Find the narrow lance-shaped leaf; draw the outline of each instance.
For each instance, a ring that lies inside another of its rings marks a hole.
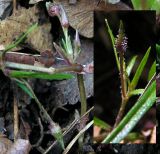
[[[133,56],[131,60],[130,60],[128,65],[126,69],[127,75],[130,76],[132,70],[137,58],[137,56]]]
[[[156,61],[154,61],[150,69],[148,77],[148,81],[151,79],[156,72]]]
[[[64,145],[62,132],[61,128],[58,124],[53,121],[52,120],[46,111],[43,107],[44,106],[41,106],[39,101],[31,87],[25,80],[21,79],[22,80],[15,79],[17,83],[19,86],[20,87],[30,96],[32,97],[40,108],[42,111],[44,115],[45,112],[45,116],[43,117],[47,118],[44,120],[47,120],[50,124],[49,128],[52,134],[55,138],[60,144],[62,148],[63,149],[64,149]]]
[[[160,0],[147,0],[146,3],[146,9],[152,9],[152,8],[154,4],[155,3],[159,4],[157,2]]]
[[[129,96],[130,97],[134,95],[139,95],[143,93],[144,91],[144,89],[136,89],[132,91],[128,94]]]
[[[127,135],[134,127],[142,117],[152,106],[155,103],[156,99],[156,81],[154,80],[149,86],[143,94],[138,100],[137,102],[131,109],[118,125],[103,141],[102,143],[119,143],[123,138],[127,136]]]
[[[20,78],[37,78],[42,79],[55,80],[59,80],[70,79],[74,77],[75,76],[71,74],[61,73],[52,74],[42,73],[37,72],[33,72],[17,71],[13,70],[9,72],[9,76],[11,77]]]
[[[156,44],[156,48],[157,58],[158,63],[160,63],[160,45]]]
[[[34,98],[34,95],[33,97],[32,93],[28,87],[22,82],[16,79],[15,79],[18,86],[32,98]]]
[[[107,19],[105,19],[106,24],[108,29],[108,32],[110,36],[113,48],[116,61],[118,69],[119,71],[120,69],[120,65],[117,52],[115,46],[115,39],[111,29],[110,28],[109,24],[108,23]]]
[[[156,44],[156,51],[160,56],[160,45],[158,44]]]
[[[141,6],[141,0],[131,0],[133,7],[135,10],[139,10],[142,9]]]
[[[150,53],[151,47],[149,47],[141,62],[138,67],[134,76],[131,82],[131,84],[129,88],[130,88],[130,91],[135,89],[137,85],[143,70],[144,70],[144,68],[146,64]]]
[[[103,129],[111,129],[111,126],[102,120],[96,117],[94,117],[94,125],[101,127]]]

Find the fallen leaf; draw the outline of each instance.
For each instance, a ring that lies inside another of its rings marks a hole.
[[[93,25],[94,23],[93,18],[94,10],[97,11],[97,10],[102,11],[106,11],[106,12],[114,10],[127,10],[131,9],[124,4],[125,3],[120,2],[115,5],[107,3],[105,5],[105,2],[103,1],[99,3],[99,5],[97,5],[98,3],[98,0],[81,0],[77,1],[74,5],[69,3],[68,0],[54,0],[55,4],[62,4],[67,14],[70,26],[74,28],[75,29],[77,29],[79,33],[83,36],[87,37],[88,38],[92,38],[93,36],[94,27]]]
[[[21,8],[13,15],[12,15],[4,20],[3,19],[0,23],[0,44],[6,47],[7,46],[9,45],[23,33],[32,25],[37,22],[38,23],[40,17],[39,14],[40,14],[39,11],[36,6],[28,9],[22,8]],[[25,42],[28,46],[36,50],[41,51],[47,50],[47,49],[52,51],[52,41],[50,33],[51,25],[48,23],[50,22],[45,22],[45,23],[41,25],[28,35],[27,39]],[[16,50],[18,49],[13,49]]]

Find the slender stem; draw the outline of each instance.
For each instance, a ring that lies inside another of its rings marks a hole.
[[[80,94],[81,108],[81,117],[84,113],[85,114],[87,108],[86,95],[84,83],[83,76],[83,74],[77,74],[78,85]]]
[[[54,68],[52,67],[48,68],[36,66],[24,64],[17,63],[11,62],[5,62],[5,67],[13,68],[14,69],[18,69],[25,70],[34,71],[46,73],[52,74],[64,72],[69,71],[77,72],[81,72],[83,69],[83,67],[82,66],[78,64],[74,64],[70,66],[66,66],[59,68]]]
[[[126,96],[126,84],[125,81],[126,83],[124,76],[125,78],[124,65],[124,57],[123,52],[119,52],[120,62],[120,72],[121,86],[122,98],[123,100]]]
[[[120,62],[120,72],[121,88],[121,96],[122,100],[120,108],[117,116],[116,119],[113,129],[118,125],[122,118],[125,111],[126,104],[128,100],[128,97],[126,93],[126,80],[124,68],[124,57],[123,53],[124,54],[123,52],[119,52]]]
[[[122,118],[125,111],[125,108],[128,100],[123,100],[121,103],[121,104],[118,114],[116,118],[116,121],[114,125],[113,129],[118,125]]]
[[[81,115],[82,117],[85,113],[87,109],[86,95],[84,83],[83,76],[83,74],[77,74],[78,85],[79,89],[80,96],[81,108]],[[80,152],[81,150],[83,145],[84,135],[84,134],[78,139],[79,146]]]

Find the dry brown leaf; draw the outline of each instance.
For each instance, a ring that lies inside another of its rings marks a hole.
[[[11,141],[3,136],[0,135],[0,153],[2,154],[6,154],[9,148],[11,147],[12,143]]]
[[[23,33],[34,23],[38,22],[39,17],[39,13],[38,15],[39,10],[35,7],[29,8],[30,9],[21,8],[13,15],[0,22],[0,44],[6,46],[10,44]],[[52,49],[52,41],[50,33],[51,26],[48,21],[47,23],[44,24],[40,26],[31,33],[29,34],[25,43],[29,44],[29,46],[39,51],[43,51],[47,49],[50,50]]]
[[[75,5],[73,5],[69,4],[68,0],[54,0],[54,2],[59,4],[59,3],[63,5],[67,14],[69,22],[69,23],[73,28],[78,30],[80,34],[88,38],[92,38],[93,36],[93,25],[94,23],[93,18],[94,10],[106,11],[117,10],[124,10],[124,9],[128,10],[130,8],[125,5],[126,4],[121,3],[121,2],[115,5],[109,4],[104,2],[104,1],[97,5],[98,1],[99,0],[81,0],[77,1]]]

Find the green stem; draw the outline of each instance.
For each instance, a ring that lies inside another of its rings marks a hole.
[[[78,85],[80,94],[81,108],[81,117],[84,113],[85,115],[85,113],[87,109],[86,95],[84,83],[83,76],[83,74],[77,74]]]
[[[123,100],[126,96],[126,86],[125,88],[126,84],[125,81],[126,83],[125,78],[124,65],[124,57],[123,52],[120,51],[119,53],[120,61],[120,73],[121,85],[122,99]]]
[[[84,83],[83,76],[83,74],[77,74],[78,85],[79,89],[80,96],[81,108],[81,118],[86,112],[87,108],[86,95]],[[78,143],[79,143],[79,147],[80,153],[83,145],[84,135],[84,134],[79,138]],[[84,124],[85,123],[81,124],[84,125]]]
[[[51,74],[59,73],[69,71],[77,72],[81,72],[83,69],[83,67],[82,66],[78,64],[74,64],[70,66],[66,66],[59,68],[54,68],[52,67],[48,68],[37,66],[30,65],[26,64],[23,64],[11,62],[5,62],[5,67],[16,69],[25,70],[34,71],[46,73]]]

